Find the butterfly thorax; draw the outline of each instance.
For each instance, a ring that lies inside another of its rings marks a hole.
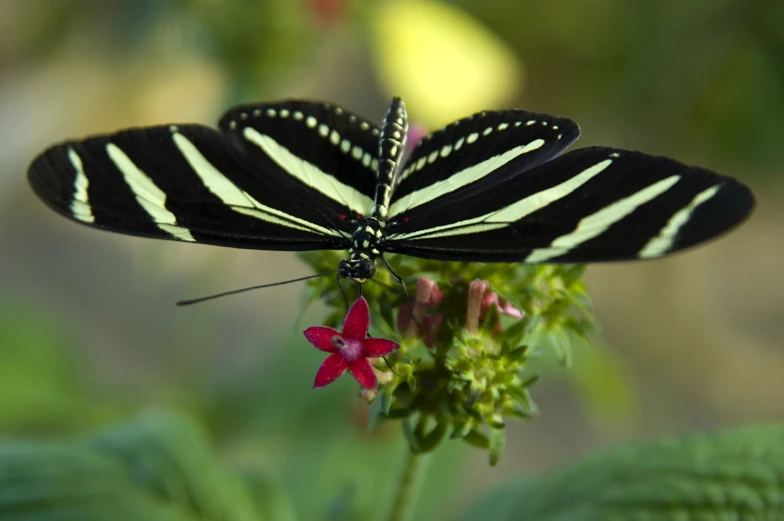
[[[373,217],[365,217],[357,222],[352,234],[351,245],[348,258],[341,261],[338,270],[341,277],[348,278],[361,283],[373,276],[376,269],[375,261],[381,254],[380,246],[385,237],[383,222]]]

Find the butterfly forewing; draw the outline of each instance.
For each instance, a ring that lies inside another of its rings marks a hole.
[[[29,178],[36,193],[57,211],[84,224],[127,234],[247,248],[293,250],[343,248],[351,227],[339,217],[349,211],[347,207],[321,195],[318,191],[292,178],[275,165],[252,158],[227,136],[207,127],[196,125],[170,125],[131,130],[66,143],[50,148],[38,157],[30,167]]]
[[[297,101],[286,101],[281,103],[239,106],[232,109],[222,117],[219,127],[226,133],[255,161],[278,168],[288,176],[294,185],[303,184],[319,195],[348,208],[351,218],[369,213],[375,195],[379,132],[378,127],[336,105],[324,103]]]
[[[457,260],[539,262],[594,262],[658,257],[691,246],[720,234],[742,221],[754,206],[753,195],[745,185],[703,169],[689,167],[671,159],[604,147],[591,147],[570,152],[519,175],[485,188],[481,195],[457,209],[460,218],[450,218],[444,211],[420,220],[410,219],[396,225],[388,237],[387,250],[423,257]],[[421,209],[427,215],[428,206]]]
[[[460,208],[470,201],[469,207],[481,202],[477,200],[484,191],[555,157],[576,140],[579,135],[579,126],[572,121],[564,118],[518,110],[483,112],[456,122],[422,139],[407,160],[398,179],[390,210],[392,223],[404,219],[439,218],[439,212],[446,212],[452,220],[459,215]]]

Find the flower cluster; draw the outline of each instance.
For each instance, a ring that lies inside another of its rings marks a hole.
[[[578,337],[585,337],[594,324],[589,301],[581,280],[582,265],[487,264],[433,261],[403,256],[387,256],[391,267],[416,293],[408,296],[387,270],[379,270],[373,278],[362,285],[365,297],[357,300],[343,320],[343,333],[331,329],[344,317],[346,296],[333,279],[314,279],[308,282],[309,299],[325,302],[332,310],[326,321],[328,327],[310,327],[304,336],[319,349],[330,354],[317,373],[314,388],[333,382],[348,369],[362,387],[362,397],[371,403],[370,426],[381,420],[400,419],[412,453],[432,451],[444,438],[459,439],[489,450],[492,465],[502,456],[506,418],[529,419],[536,411],[528,389],[536,380],[526,364],[529,358],[550,346],[563,361],[568,363],[571,342]],[[317,272],[331,271],[343,259],[340,252],[301,253],[301,257]],[[409,151],[428,132],[423,128],[412,124],[408,142]],[[374,319],[376,334],[396,341],[367,338],[371,315]]]
[[[561,359],[568,360],[570,343],[590,332],[593,320],[581,278],[582,266],[472,264],[434,261],[398,256],[388,258],[392,267],[416,292],[408,297],[384,269],[363,285],[364,298],[357,301],[345,317],[342,334],[330,327],[308,328],[305,335],[317,348],[332,353],[317,374],[316,387],[331,382],[348,369],[361,384],[363,397],[371,403],[370,422],[400,419],[412,452],[428,452],[446,439],[459,439],[489,450],[492,465],[499,460],[504,445],[504,428],[509,418],[529,419],[537,412],[528,391],[536,379],[527,362],[545,349],[553,348]],[[337,326],[345,312],[345,301],[334,280],[314,279],[308,283],[311,299],[325,302],[333,309],[327,320],[328,326]],[[325,271],[339,262],[338,257],[321,253],[301,255],[316,270]],[[366,338],[370,321],[375,337],[391,339]]]

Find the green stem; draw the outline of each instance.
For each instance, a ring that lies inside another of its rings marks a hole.
[[[419,485],[425,470],[428,458],[428,454],[417,454],[410,451],[407,452],[404,468],[397,485],[397,489],[387,517],[387,521],[408,521],[413,511],[413,507],[416,501],[419,490]]]

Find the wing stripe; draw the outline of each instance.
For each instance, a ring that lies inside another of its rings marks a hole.
[[[522,155],[540,148],[546,143],[542,138],[536,139],[525,145],[519,146],[464,169],[448,178],[429,185],[405,196],[394,202],[389,209],[389,215],[393,216],[421,205],[466,186],[481,179],[510,161]],[[433,151],[436,155],[433,160],[438,156],[438,151]]]
[[[76,173],[74,184],[74,190],[73,199],[70,205],[70,209],[74,218],[87,223],[94,223],[95,219],[90,206],[88,196],[88,191],[89,181],[84,171],[84,167],[81,159],[72,147],[68,147],[68,157]]]
[[[609,158],[593,165],[567,180],[555,186],[530,195],[521,200],[496,211],[480,216],[455,223],[449,224],[405,234],[393,234],[389,237],[398,240],[405,240],[440,237],[469,234],[505,227],[511,222],[517,221],[557,201],[570,194],[606,169],[614,160]],[[491,217],[493,221],[488,221]]]
[[[661,180],[630,196],[620,200],[580,220],[575,230],[565,235],[560,236],[551,242],[550,247],[535,249],[527,256],[524,262],[531,263],[543,262],[554,257],[562,255],[583,243],[605,232],[614,224],[622,220],[640,206],[654,199],[668,190],[682,178],[678,174]]]
[[[303,183],[336,202],[344,204],[353,212],[364,215],[368,213],[373,204],[373,199],[363,194],[354,188],[341,182],[334,176],[326,174],[316,166],[295,155],[268,135],[264,135],[251,127],[247,127],[242,131],[245,138],[259,147],[285,171]]]
[[[717,184],[701,192],[684,208],[675,213],[661,230],[658,235],[649,241],[639,253],[639,257],[644,258],[652,258],[661,256],[665,254],[672,248],[680,230],[684,225],[688,223],[696,208],[703,203],[714,197],[721,187]]]
[[[200,179],[207,189],[228,205],[253,207],[253,205],[249,197],[209,162],[193,143],[180,133],[174,131],[172,138],[175,144],[187,162]]]
[[[140,170],[126,154],[117,146],[112,143],[107,143],[105,150],[109,157],[122,174],[125,181],[130,188],[138,202],[149,215],[159,228],[180,240],[194,242],[195,240],[187,229],[177,226],[176,216],[165,207],[166,196],[144,172]]]
[[[326,228],[285,213],[263,204],[236,186],[205,158],[195,145],[182,134],[174,132],[171,137],[185,159],[207,188],[222,201],[236,212],[271,223],[303,231],[335,236],[342,236],[338,231]]]

